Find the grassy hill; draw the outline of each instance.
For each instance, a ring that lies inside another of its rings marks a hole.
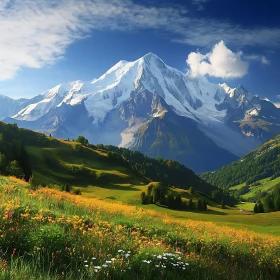
[[[263,179],[256,182],[252,185],[250,186],[245,186],[246,184],[245,183],[235,186],[231,187],[229,190],[233,193],[237,193],[237,194],[245,188],[246,187],[246,191],[242,192],[242,196],[241,194],[242,199],[248,201],[255,202],[266,196],[269,193],[275,189],[280,183],[280,177],[278,177],[274,179],[273,177],[268,177],[270,178]]]
[[[220,226],[210,222],[196,221],[179,217],[179,213],[188,213],[177,211],[167,211],[161,212],[149,209],[150,206],[141,207],[84,196],[79,196],[46,187],[33,191],[28,184],[13,178],[9,178],[0,176],[0,227],[1,231],[0,244],[1,251],[0,260],[0,279],[136,279],[247,279],[279,279],[280,238],[274,236],[256,233],[243,229],[234,229],[224,225]],[[253,221],[261,223],[272,221],[279,226],[279,214],[267,214],[249,215],[239,212],[239,221],[249,224]],[[229,213],[231,209],[220,209]],[[169,215],[175,212],[178,217]]]
[[[90,196],[97,196],[117,200],[134,203],[140,203],[140,196],[143,191],[146,192],[148,187],[151,182],[160,182],[167,187],[172,195],[181,194],[184,189],[188,189],[192,186],[195,190],[210,195],[215,188],[198,177],[194,172],[175,161],[149,158],[138,152],[125,149],[121,149],[111,146],[100,146],[89,145],[85,146],[78,142],[55,139],[39,133],[24,129],[20,129],[15,125],[8,125],[0,122],[0,156],[4,154],[8,162],[15,160],[19,162],[20,167],[25,167],[32,176],[32,185],[50,186],[53,185],[64,187],[68,185],[74,189],[79,189]],[[1,170],[1,158],[0,160],[0,172]]]
[[[280,218],[279,213],[259,214],[255,215],[251,212],[241,211],[237,208],[227,206],[223,209],[211,199],[211,194],[216,188],[200,179],[190,170],[176,162],[162,159],[152,159],[139,153],[111,146],[91,145],[84,146],[77,142],[55,139],[36,132],[20,129],[15,126],[0,123],[0,153],[10,161],[16,160],[25,171],[32,171],[31,184],[18,179],[0,176],[0,279],[160,279],[279,279]],[[184,203],[192,200],[206,199],[208,206],[208,211],[199,211],[192,209],[186,211],[169,209],[165,206],[152,204],[142,205],[140,199],[141,192],[147,192],[151,186],[157,188],[165,186],[174,197],[179,194]],[[61,186],[68,185],[82,191],[82,195],[76,195],[72,192],[61,191]],[[196,190],[189,190],[190,185]]]
[[[280,176],[280,156],[280,135],[278,135],[273,138],[262,145],[257,149],[238,160],[216,171],[209,173],[205,173],[200,176],[215,186],[227,188],[245,183],[245,184],[249,185],[266,178],[271,177],[275,178]]]

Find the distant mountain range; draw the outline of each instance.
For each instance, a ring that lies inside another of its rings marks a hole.
[[[212,84],[205,78],[192,78],[181,72],[167,65],[156,55],[150,53],[133,62],[120,61],[99,78],[89,82],[77,81],[59,85],[31,99],[14,100],[4,96],[0,95],[0,119],[8,123],[16,123],[21,127],[27,128],[47,133],[62,138],[75,138],[79,135],[84,135],[94,144],[99,143],[108,144],[138,150],[150,156],[168,158],[177,160],[198,172],[214,170],[234,160],[257,147],[262,143],[280,131],[280,109],[276,108],[269,100],[263,99],[247,91],[241,86],[231,88],[225,84]]]

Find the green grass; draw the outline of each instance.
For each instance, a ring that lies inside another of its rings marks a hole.
[[[36,191],[30,191],[29,185],[18,180],[0,177],[0,227],[1,231],[0,242],[0,279],[131,279],[227,279],[231,280],[246,279],[279,279],[280,238],[269,235],[258,234],[251,231],[231,229],[223,224],[195,221],[196,218],[223,216],[218,214],[218,208],[211,209],[208,214],[174,211],[149,205],[144,207],[132,206],[118,202],[111,202],[87,197],[86,195],[78,196],[48,188],[41,188]],[[246,216],[234,209],[220,209],[220,213],[234,213],[242,220],[248,217],[247,224],[259,219],[259,225],[274,219],[275,224],[279,223],[279,213],[251,215]],[[163,253],[168,253],[165,258]]]
[[[242,202],[238,204],[237,203],[236,207],[242,209],[249,211],[253,211],[255,204],[256,203],[246,202]]]
[[[259,233],[269,234],[277,236],[280,236],[280,212],[267,213],[263,214],[248,214],[244,213],[237,209],[231,208],[225,209],[221,209],[214,207],[207,207],[210,209],[206,212],[190,211],[179,211],[162,208],[158,207],[154,205],[145,206],[145,209],[149,209],[157,211],[161,213],[165,213],[177,219],[185,220],[190,219],[196,221],[212,222],[220,226],[228,226],[237,229],[247,229]]]
[[[255,187],[251,187],[249,192],[242,196],[244,199],[248,199],[255,196],[258,192],[262,192],[271,190],[276,184],[280,183],[280,177],[277,178],[271,181],[270,178],[269,178],[259,181],[262,184],[260,185]]]
[[[228,189],[231,191],[238,190],[247,185],[245,184],[247,183],[243,183],[235,186],[233,186]]]
[[[246,186],[246,182],[243,183],[235,186],[230,187],[229,190],[231,191],[238,190],[245,186]],[[267,178],[257,181],[262,184],[263,184],[268,181],[269,181],[270,178]]]
[[[75,149],[75,143],[62,141],[60,146],[51,149],[47,149],[48,154],[59,161],[62,165],[84,166],[90,170],[93,170],[103,180],[97,180],[94,178],[67,174],[64,169],[60,170],[51,167],[47,165],[43,157],[42,148],[34,147],[28,147],[28,151],[36,163],[34,166],[36,176],[43,178],[49,183],[68,182],[75,188],[79,188],[82,192],[83,196],[94,198],[98,198],[110,201],[119,201],[133,205],[141,206],[140,201],[141,192],[147,190],[147,182],[142,178],[137,177],[124,167],[116,165],[112,162],[108,161],[106,154],[101,151],[94,151],[87,148],[86,153],[79,155]],[[146,209],[152,209],[161,213],[168,213],[168,215],[181,219],[190,219],[198,221],[207,221],[216,223],[219,225],[227,225],[234,228],[246,228],[256,232],[273,234],[274,235],[280,235],[280,219],[278,213],[251,215],[242,212],[237,208],[223,209],[209,201],[207,202],[211,205],[206,213],[202,212],[176,211],[153,205],[145,206]],[[263,185],[253,188],[245,197],[253,196],[259,189],[268,190],[280,181],[280,177],[272,181],[267,180],[261,180]],[[174,194],[180,193],[185,202],[190,196],[189,191],[178,189],[173,189]],[[252,210],[254,204],[249,204],[242,207],[247,210]],[[234,188],[239,188],[243,185],[239,185]]]
[[[261,214],[256,214],[243,212],[238,208],[242,208],[249,211],[253,209],[255,203],[245,203],[239,204],[234,208],[227,207],[226,209],[221,209],[219,205],[209,206],[207,212],[199,211],[182,211],[172,210],[167,208],[154,205],[141,205],[140,200],[140,193],[147,190],[147,185],[142,185],[136,186],[128,184],[121,185],[116,184],[115,188],[110,188],[95,186],[90,186],[86,188],[80,188],[82,192],[82,195],[91,198],[98,198],[109,201],[119,201],[147,209],[151,209],[160,213],[165,213],[175,218],[182,220],[190,219],[197,221],[213,222],[221,226],[226,225],[238,229],[248,229],[252,231],[280,236],[280,212]],[[184,199],[191,197],[188,191],[177,189],[172,189],[176,193],[180,193]]]
[[[42,182],[46,185],[51,184],[70,184],[74,186],[87,187],[92,185],[103,186],[113,186],[116,184],[127,184],[140,185],[147,181],[147,180],[136,175],[127,168],[119,164],[116,164],[108,159],[107,154],[101,151],[91,149],[84,147],[82,151],[76,151],[75,148],[78,144],[74,142],[60,141],[58,145],[57,144],[50,148],[45,148],[34,146],[27,146],[27,151],[30,157],[30,161],[34,176],[38,182]],[[70,167],[80,168],[78,167],[84,168],[84,174],[69,172]]]

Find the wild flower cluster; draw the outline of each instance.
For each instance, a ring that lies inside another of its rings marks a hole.
[[[114,203],[61,192],[57,190],[44,188],[33,191],[17,181],[4,181],[0,179],[0,279],[29,279],[33,278],[42,279],[280,279],[280,240],[276,237],[254,233],[249,231],[218,226],[213,223],[177,220],[166,215],[119,203]]]

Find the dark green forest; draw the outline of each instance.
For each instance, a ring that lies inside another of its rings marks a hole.
[[[113,146],[107,145],[108,146],[100,145],[89,145],[90,147],[104,150],[108,152],[108,156],[113,160],[119,161],[123,161],[135,172],[141,175],[151,179],[152,181],[161,182],[168,186],[174,186],[183,189],[189,189],[191,186],[198,190],[207,194],[212,193],[216,188],[202,179],[197,176],[194,172],[176,161],[172,160],[164,160],[161,158],[154,159],[146,156],[139,152]]]
[[[205,173],[201,174],[201,178],[205,179],[209,183],[219,187],[227,188],[244,183],[248,185],[252,184],[257,181],[266,178],[273,176],[274,179],[280,175],[280,145],[279,147],[280,139],[279,135],[264,144],[259,148],[239,160],[220,169],[214,172]]]
[[[25,148],[24,141],[19,139],[14,136],[18,133],[18,129],[16,125],[6,125],[0,134],[0,170],[1,174],[14,176],[29,181],[32,175],[32,171],[30,166],[29,159],[28,155]]]

